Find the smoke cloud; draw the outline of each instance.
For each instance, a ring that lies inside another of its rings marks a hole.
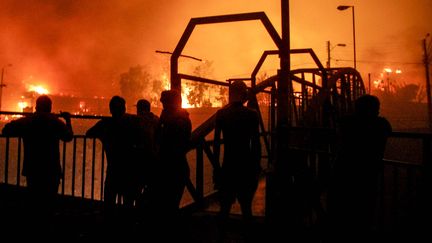
[[[8,85],[4,90],[3,103],[7,106],[7,100],[21,95],[26,83],[46,85],[52,93],[61,93],[88,96],[108,96],[119,93],[118,82],[120,74],[139,64],[144,65],[156,74],[168,70],[169,55],[157,54],[156,50],[173,51],[190,18],[217,15],[263,11],[268,15],[275,28],[280,32],[280,1],[242,0],[229,1],[211,0],[207,1],[193,0],[161,0],[157,1],[141,0],[42,0],[1,0],[0,5],[0,65],[11,63],[13,67],[6,67],[4,81]],[[347,60],[333,63],[342,66],[352,66],[352,23],[350,11],[337,11],[336,6],[340,4],[355,5],[356,17],[357,49],[358,68],[365,78],[368,73],[379,73],[384,66],[394,63],[420,63],[420,65],[409,64],[404,68],[411,68],[417,75],[421,70],[421,41],[428,32],[432,32],[430,25],[431,21],[432,3],[428,0],[376,1],[372,0],[354,1],[290,0],[291,48],[313,48],[323,63],[327,60],[325,41],[348,44],[345,48],[335,48],[332,54],[333,59]],[[214,62],[214,73],[212,78],[223,80],[227,78],[248,77],[264,50],[276,48],[259,22],[201,26],[197,28],[183,53]],[[180,65],[188,66],[198,65],[195,60],[183,59]],[[293,64],[293,68],[310,64],[304,60]],[[274,73],[276,66],[267,70]],[[421,74],[416,82],[421,82]]]

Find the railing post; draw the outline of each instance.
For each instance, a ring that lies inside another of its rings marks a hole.
[[[6,138],[5,159],[5,163],[4,180],[5,184],[8,184],[8,175],[9,159],[9,152],[10,138],[8,137]]]
[[[61,195],[64,195],[65,193],[65,185],[66,173],[65,175],[66,167],[66,152],[67,154],[66,146],[66,142],[63,142],[62,144],[63,146],[62,152],[63,150],[62,159],[62,180]]]
[[[82,169],[81,175],[82,177],[82,190],[81,197],[84,198],[85,196],[85,189],[86,165],[86,139],[84,136],[83,141],[83,152]]]
[[[105,158],[104,153],[105,155],[105,151],[104,147],[102,147],[101,158],[101,185],[100,196],[100,200],[103,201],[104,197],[103,198],[104,192],[103,194],[104,190],[104,181],[105,177],[104,179],[105,165]]]
[[[17,163],[16,180],[16,186],[20,186],[21,174],[21,153],[22,143],[22,139],[20,138],[18,138],[18,144],[17,159]]]
[[[76,165],[76,137],[74,137],[73,142],[73,154],[72,169],[71,186],[71,195],[74,196],[75,196],[75,183]]]
[[[94,137],[92,140],[92,164],[91,187],[91,200],[94,200],[94,190],[95,182],[94,184],[95,178],[95,167],[96,149],[96,140]]]

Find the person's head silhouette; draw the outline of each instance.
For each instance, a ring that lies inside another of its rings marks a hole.
[[[379,99],[375,96],[366,94],[356,99],[355,104],[355,113],[361,116],[365,116],[369,117],[378,116],[379,114],[380,107],[380,103]]]
[[[229,85],[229,103],[238,102],[244,103],[247,99],[248,93],[246,84],[242,81],[235,81]]]
[[[147,112],[150,112],[150,102],[148,100],[144,99],[139,99],[141,100],[138,100],[136,105],[137,113],[138,115],[143,114]]]
[[[119,96],[113,96],[110,101],[109,105],[110,109],[110,113],[111,113],[113,117],[118,117],[123,115],[126,111],[126,104],[125,99]]]
[[[166,91],[162,91],[160,100],[163,105],[163,108],[166,109],[179,109],[181,108],[182,100],[180,93],[174,90],[164,90]]]
[[[36,112],[51,112],[52,106],[52,102],[50,98],[46,95],[41,95],[43,96],[39,96],[36,101]]]

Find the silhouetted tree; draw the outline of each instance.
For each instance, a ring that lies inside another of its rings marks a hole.
[[[393,85],[391,90],[390,91],[378,89],[373,91],[374,94],[384,101],[395,102],[407,103],[410,102],[421,102],[424,98],[424,93],[425,93],[422,88],[422,87],[416,84],[408,84],[402,83],[404,84]]]
[[[129,103],[133,103],[140,98],[142,98],[146,90],[150,86],[151,82],[151,75],[145,70],[143,66],[139,65],[130,68],[129,71],[120,75],[120,89],[122,96],[124,96]]]
[[[223,106],[227,104],[228,102],[228,88],[226,87],[220,86],[218,92],[218,97],[217,95],[216,100],[220,101],[222,105]]]
[[[152,106],[159,107],[160,105],[160,93],[167,88],[165,88],[164,80],[154,78],[151,82],[151,87],[149,100],[152,105]]]
[[[192,87],[187,96],[188,102],[189,104],[194,106],[197,107],[211,107],[212,105],[209,99],[210,98],[205,96],[205,94],[209,92],[210,85],[204,83],[196,82],[191,82],[189,87]],[[193,75],[199,77],[208,77],[212,74],[213,70],[212,66],[213,62],[209,61],[204,61],[198,66],[193,70]]]
[[[396,88],[396,91],[395,96],[399,101],[404,102],[408,102],[416,100],[417,94],[418,89],[419,91],[419,86],[415,84],[409,84],[407,85],[403,85],[399,87]]]

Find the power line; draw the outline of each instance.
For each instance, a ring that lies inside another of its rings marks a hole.
[[[202,59],[187,55],[179,55],[182,57],[193,59],[198,61],[202,61]],[[157,50],[154,52],[164,54],[171,54],[171,55],[174,53],[167,51],[161,51]]]
[[[357,62],[368,63],[375,63],[388,64],[386,63],[393,64],[410,65],[420,65],[423,63],[419,62],[399,62],[387,61],[383,61],[365,60],[357,60]],[[341,61],[352,62],[352,60],[346,59],[334,59],[337,61]]]

